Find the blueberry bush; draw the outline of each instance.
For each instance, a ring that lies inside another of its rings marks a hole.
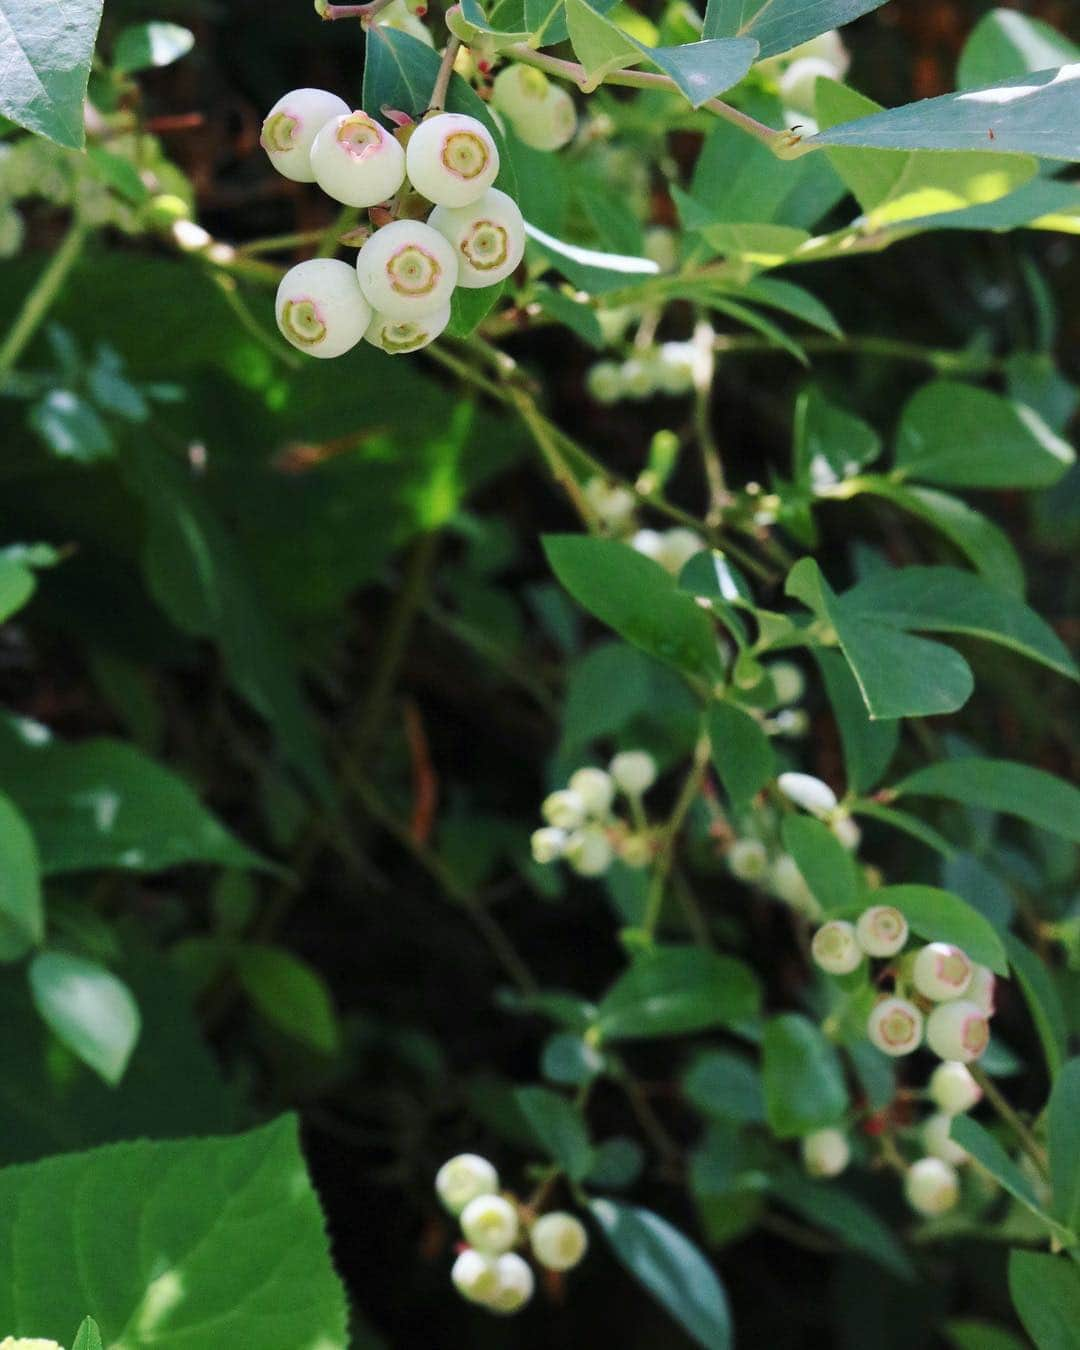
[[[1080,747],[1075,718],[1080,476],[1069,434],[1080,402],[1080,23],[1060,0],[997,7],[975,0],[386,0],[238,0],[3,0],[0,10],[0,1009],[0,1350],[361,1350],[584,1346],[1060,1350],[1080,1348]]]

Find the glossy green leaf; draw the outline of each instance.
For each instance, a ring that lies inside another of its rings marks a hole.
[[[1042,1048],[1050,1081],[1054,1083],[1064,1063],[1068,1044],[1068,1025],[1058,989],[1043,961],[1013,934],[1005,934],[1005,944],[1014,978],[1022,990],[1033,1020]]]
[[[842,330],[831,310],[816,296],[804,288],[789,281],[774,277],[758,275],[742,284],[736,293],[745,298],[799,319],[808,325],[832,336],[842,337]]]
[[[590,1209],[620,1263],[658,1300],[703,1350],[728,1350],[734,1344],[731,1320],[726,1295],[716,1274],[698,1248],[668,1222],[647,1209],[599,1199],[591,1201]]]
[[[33,958],[29,968],[29,981],[35,1005],[43,1019],[61,1042],[110,1085],[121,1081],[139,1036],[141,1021],[138,1007],[127,985],[96,962],[62,952],[46,952]]]
[[[899,724],[895,721],[872,721],[847,661],[838,652],[820,648],[815,651],[815,657],[821,670],[827,695],[835,715],[843,749],[848,789],[857,794],[867,793],[879,783],[895,753],[899,742]]]
[[[875,903],[895,906],[905,915],[912,931],[928,941],[948,942],[961,947],[975,961],[989,967],[1000,975],[1007,976],[1009,967],[1002,939],[986,918],[959,896],[936,887],[916,884],[901,884],[881,888],[874,892]]]
[[[1010,1331],[991,1323],[971,1318],[954,1318],[945,1323],[944,1330],[952,1350],[1026,1350],[1025,1344]]]
[[[1040,769],[1016,762],[978,757],[966,757],[932,764],[903,779],[894,790],[898,795],[941,797],[968,805],[1019,817],[1038,827],[1080,844],[1080,789]]]
[[[1042,1211],[1031,1183],[1020,1168],[998,1141],[983,1125],[965,1115],[953,1119],[949,1135],[971,1154],[994,1178],[1006,1191],[1037,1216],[1051,1223]]]
[[[856,814],[875,819],[915,839],[929,848],[939,853],[946,859],[956,856],[957,850],[953,844],[937,831],[918,818],[906,812],[883,806],[875,801],[861,801],[853,808]]]
[[[793,1210],[808,1222],[839,1238],[847,1247],[865,1255],[905,1281],[915,1279],[915,1272],[901,1244],[888,1226],[871,1207],[835,1183],[816,1181],[790,1169],[783,1172],[776,1180],[774,1191],[777,1202]]]
[[[624,32],[583,0],[565,0],[565,16],[571,44],[578,59],[586,72],[587,82],[583,87],[587,93],[593,91],[608,74],[638,64],[643,58],[642,49]]]
[[[54,456],[60,459],[69,459],[86,465],[110,458],[116,453],[116,444],[106,424],[88,401],[68,389],[55,389],[32,407],[28,415],[28,423]]]
[[[906,477],[940,485],[984,488],[1049,486],[1055,483],[1075,460],[1073,448],[1055,434],[1032,409],[989,391],[950,380],[938,380],[922,387],[905,406],[897,435],[896,466]]]
[[[739,1024],[755,1017],[759,1011],[761,992],[756,976],[741,961],[695,947],[670,945],[639,952],[629,969],[614,983],[597,1007],[597,1024],[605,1039],[611,1040],[682,1035],[714,1027]]]
[[[707,615],[661,566],[618,541],[574,535],[547,535],[543,541],[548,560],[559,581],[583,607],[640,649],[698,679],[712,679],[720,673],[715,635]]]
[[[250,1343],[254,1325],[260,1350],[343,1350],[347,1344],[345,1296],[330,1262],[323,1217],[300,1153],[295,1117],[285,1117],[261,1129],[234,1137],[120,1144],[0,1171],[0,1326],[18,1336],[44,1336],[65,1344],[91,1306],[106,1345],[142,1350],[152,1347]]]
[[[832,28],[840,27],[879,7],[886,0],[708,0],[703,32],[706,38],[744,36],[758,39],[762,58],[785,52]]]
[[[306,963],[284,948],[260,944],[244,944],[236,953],[235,966],[239,982],[250,1000],[266,1020],[293,1038],[325,1055],[332,1055],[339,1047],[340,1033],[329,990],[321,975]]]
[[[765,1027],[762,1067],[767,1120],[774,1135],[781,1139],[797,1138],[838,1122],[848,1107],[848,1095],[841,1059],[834,1045],[824,1037],[818,1026],[799,1013],[784,1013],[769,1019]]]
[[[540,1147],[566,1174],[571,1181],[579,1182],[587,1176],[593,1164],[593,1151],[581,1112],[567,1099],[552,1091],[539,1087],[528,1087],[517,1090],[514,1095],[515,1102],[528,1124]]]
[[[564,241],[526,221],[526,234],[532,245],[579,289],[591,294],[597,294],[627,286],[635,279],[659,274],[659,266],[648,259],[599,251]]]
[[[794,859],[810,890],[827,913],[847,911],[857,906],[860,894],[860,881],[854,858],[824,823],[807,815],[789,815],[784,818],[781,831],[784,848]]]
[[[830,402],[817,386],[808,386],[800,395],[796,405],[794,431],[794,474],[797,481],[817,491],[852,477],[877,458],[881,448],[880,439],[875,430],[861,419]]]
[[[747,38],[722,38],[662,47],[650,47],[635,41],[636,45],[649,60],[672,79],[693,107],[697,108],[739,83],[747,73],[758,55],[758,42]]]
[[[711,1118],[759,1124],[765,1120],[762,1082],[758,1070],[746,1060],[729,1051],[705,1051],[695,1059],[682,1079],[683,1093],[699,1112]]]
[[[117,37],[113,50],[113,66],[119,73],[128,74],[147,69],[164,67],[172,64],[189,53],[195,45],[195,35],[187,28],[171,23],[158,21],[133,25],[123,29]]]
[[[747,712],[733,703],[724,701],[713,704],[709,712],[709,729],[713,763],[724,787],[737,811],[745,809],[753,797],[776,775],[776,759],[771,744],[760,724]]]
[[[45,0],[0,0],[0,114],[22,126],[70,148],[80,149],[85,141],[83,108],[94,46],[102,11],[102,0],[70,0],[61,4]]]
[[[45,917],[41,886],[39,854],[31,830],[24,817],[9,797],[0,794],[0,954],[0,963],[18,960],[44,939]]]
[[[1054,1214],[1064,1226],[1080,1234],[1080,1058],[1073,1058],[1063,1067],[1054,1084],[1047,1110],[1047,1127]]]
[[[87,1317],[80,1326],[72,1346],[72,1350],[104,1350],[100,1329],[94,1318]]]
[[[456,287],[451,299],[451,319],[446,331],[453,336],[464,338],[470,336],[499,301],[505,290],[505,282],[494,286],[474,288]]]
[[[1080,58],[1080,47],[1045,22],[1010,9],[998,8],[985,15],[970,34],[961,54],[957,72],[957,85],[961,90],[984,87],[1012,77],[1065,65]]]
[[[573,332],[595,350],[600,351],[606,347],[606,341],[595,309],[572,298],[561,290],[550,287],[538,287],[535,293],[536,301],[544,311]]]
[[[1080,1325],[1080,1267],[1067,1257],[1014,1249],[1009,1255],[1008,1278],[1010,1292],[1021,1321],[1038,1350],[1077,1350],[1077,1329]]]

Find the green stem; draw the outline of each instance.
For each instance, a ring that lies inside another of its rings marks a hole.
[[[998,1115],[1012,1130],[1025,1153],[1030,1157],[1043,1177],[1048,1176],[1048,1159],[1045,1151],[994,1082],[982,1067],[977,1064],[971,1064],[971,1073]]]
[[[87,227],[76,217],[72,222],[60,246],[31,289],[0,348],[0,386],[14,368],[55,302],[69,274],[81,256],[89,232]]]
[[[699,794],[711,754],[711,743],[707,734],[703,733],[697,743],[692,764],[671,814],[663,829],[650,883],[642,929],[651,939],[655,936],[661,914],[668,880],[674,860],[679,833],[692,806]]]

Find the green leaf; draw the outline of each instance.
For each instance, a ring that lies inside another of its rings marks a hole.
[[[606,342],[596,311],[589,305],[576,301],[562,291],[551,287],[538,287],[535,293],[535,299],[542,309],[573,332],[594,350],[604,350]]]
[[[748,712],[728,701],[714,703],[710,709],[708,722],[713,764],[736,810],[743,811],[754,797],[776,774],[775,754],[768,738],[759,723]]]
[[[778,267],[793,256],[810,238],[808,231],[785,225],[750,223],[738,223],[703,221],[695,224],[689,212],[682,212],[684,223],[701,236],[714,252],[729,258],[744,261],[758,268]],[[701,294],[701,282],[693,279],[687,282],[687,291],[697,296]],[[733,293],[742,294],[742,287],[733,287]]]
[[[754,1018],[759,1012],[761,993],[756,976],[742,962],[695,947],[671,945],[647,949],[636,956],[632,965],[612,986],[597,1008],[597,1024],[605,1040],[612,1040],[688,1034],[717,1026],[732,1026]]]
[[[663,1219],[649,1210],[598,1198],[590,1203],[591,1211],[619,1261],[653,1295],[704,1350],[729,1350],[733,1343],[731,1319],[724,1288],[710,1265],[696,1246]]]
[[[1029,1180],[993,1135],[983,1126],[965,1115],[953,1119],[949,1135],[973,1156],[1008,1193],[1045,1222],[1053,1224],[1042,1210]]]
[[[781,1139],[797,1138],[840,1121],[848,1105],[848,1096],[841,1059],[836,1049],[815,1024],[800,1014],[786,1013],[772,1018],[766,1023],[763,1046],[763,1077],[767,1121],[774,1135]]]
[[[896,464],[905,476],[940,485],[984,488],[1049,486],[1057,482],[1076,457],[1072,447],[1055,434],[1031,408],[986,390],[949,380],[939,380],[923,386],[905,406],[898,431]]]
[[[158,21],[138,24],[124,28],[117,37],[113,51],[113,67],[118,73],[129,74],[147,69],[165,67],[179,60],[191,51],[195,43],[195,36],[189,29],[172,23]]]
[[[1080,1058],[1073,1058],[1063,1067],[1054,1084],[1047,1110],[1047,1127],[1054,1214],[1062,1224],[1080,1234]]]
[[[593,1164],[594,1154],[581,1113],[568,1100],[556,1093],[540,1087],[526,1087],[514,1092],[514,1101],[528,1123],[536,1141],[572,1182],[580,1182],[587,1176]]]
[[[26,720],[0,717],[0,778],[9,785],[12,799],[30,822],[46,875],[108,867],[151,872],[190,862],[209,862],[238,867],[269,866],[264,860],[241,844],[208,813],[186,783],[130,745],[103,738],[69,745],[53,738],[46,728]]]
[[[854,813],[877,820],[915,839],[948,859],[957,856],[957,849],[949,840],[917,817],[910,815],[906,812],[883,806],[873,801],[860,801],[853,807]]]
[[[809,291],[789,281],[767,276],[756,276],[739,286],[737,293],[742,297],[778,310],[801,320],[810,326],[832,336],[842,337],[843,333],[837,320],[825,304]]]
[[[1039,1037],[1051,1083],[1055,1081],[1064,1063],[1068,1044],[1068,1025],[1058,990],[1043,961],[1012,933],[1005,935],[1005,944],[1013,975],[1021,987]]]
[[[41,1336],[66,1341],[91,1303],[105,1344],[139,1350],[167,1344],[193,1346],[250,1344],[256,1326],[259,1350],[343,1350],[347,1343],[345,1296],[329,1260],[323,1217],[300,1153],[295,1117],[284,1117],[266,1127],[237,1137],[125,1143],[0,1171],[0,1326],[17,1336]]]
[[[62,1043],[109,1084],[114,1085],[121,1080],[139,1036],[141,1021],[138,1007],[127,985],[94,961],[61,952],[46,952],[33,958],[29,968],[29,981],[35,1005],[43,1019]]]
[[[1032,766],[1010,761],[976,757],[966,757],[932,764],[905,778],[894,789],[896,795],[941,797],[967,805],[1018,817],[1038,827],[1080,844],[1080,790],[1065,781]]]
[[[72,1346],[72,1350],[104,1350],[100,1329],[94,1318],[86,1317],[80,1327]]]
[[[333,1055],[340,1046],[340,1033],[330,993],[321,975],[286,949],[263,944],[245,944],[236,951],[235,962],[239,982],[253,1004],[266,1020],[297,1040],[325,1055]]]
[[[712,1118],[747,1123],[763,1123],[765,1118],[763,1091],[760,1076],[756,1068],[744,1059],[726,1051],[706,1051],[696,1058],[683,1078],[682,1087],[685,1096],[701,1113]]]
[[[643,51],[626,33],[600,14],[583,0],[565,0],[565,16],[571,44],[578,59],[586,72],[587,80],[581,87],[587,94],[596,89],[606,76],[616,71],[638,64],[642,59]]]
[[[1008,1277],[1010,1294],[1024,1327],[1039,1350],[1076,1350],[1076,1334],[1080,1321],[1080,1267],[1066,1257],[1013,1249],[1009,1254]]]
[[[915,1272],[903,1248],[890,1229],[869,1206],[838,1185],[812,1180],[788,1168],[774,1182],[774,1193],[777,1201],[793,1210],[810,1223],[841,1239],[846,1246],[867,1256],[905,1281],[914,1280]]]
[[[0,556],[0,624],[5,622],[28,603],[36,588],[36,581],[32,572],[18,561],[12,558]]]
[[[574,535],[548,535],[542,540],[548,560],[559,581],[582,606],[637,647],[692,676],[711,681],[720,673],[715,634],[707,615],[662,567],[619,541]]]
[[[949,1320],[945,1325],[944,1330],[953,1350],[1026,1350],[1025,1344],[1011,1332],[999,1326],[977,1319],[962,1318]]]
[[[56,457],[84,464],[92,464],[113,457],[117,448],[109,429],[91,404],[68,389],[55,389],[32,407],[28,415],[29,425]]]
[[[704,21],[703,35],[708,38],[717,37],[750,36],[759,40],[761,58],[785,52],[832,28],[840,27],[879,7],[886,0],[709,0]]]
[[[541,1072],[548,1081],[563,1085],[579,1086],[594,1079],[604,1069],[604,1057],[583,1037],[570,1032],[557,1032],[545,1041],[541,1054]]]
[[[705,39],[705,40],[658,48],[650,47],[633,39],[634,44],[650,61],[671,78],[695,109],[739,83],[748,72],[759,54],[756,40],[743,38]]]
[[[837,652],[819,648],[814,654],[822,673],[827,695],[836,718],[843,749],[847,784],[850,791],[857,794],[866,793],[876,786],[888,768],[899,743],[899,723],[895,721],[871,721],[848,662]]]
[[[648,259],[599,251],[563,241],[526,221],[525,226],[526,234],[533,245],[579,289],[591,294],[599,294],[626,286],[635,278],[658,275],[660,269],[656,263]]]
[[[1080,120],[1078,116],[1080,63],[998,82],[993,87],[945,95],[842,123],[803,142],[810,149],[838,146],[899,150],[948,150],[1030,154],[1049,159],[1080,161]]]
[[[789,814],[783,821],[781,831],[784,848],[794,859],[809,889],[827,913],[836,913],[853,909],[858,905],[860,896],[860,880],[853,857],[826,825],[810,816]]]
[[[1045,22],[1011,10],[998,8],[985,15],[970,34],[961,54],[957,72],[957,86],[961,89],[979,88],[1026,73],[1044,71],[1076,61],[1080,56],[1080,48]]]
[[[76,0],[62,4],[0,0],[0,114],[24,127],[69,148],[81,149],[85,142],[83,109],[94,46],[102,11],[102,0]]]
[[[633,1185],[642,1172],[645,1159],[644,1150],[637,1140],[626,1136],[613,1136],[598,1144],[594,1150],[594,1163],[586,1180],[595,1188],[621,1190]]]
[[[476,288],[456,287],[451,298],[451,319],[446,331],[453,336],[465,338],[470,336],[494,307],[505,292],[506,283],[502,282],[494,286]]]
[[[808,386],[800,395],[796,405],[794,429],[794,475],[797,481],[817,492],[855,475],[880,455],[881,443],[876,431],[861,419],[830,402],[817,386]]]
[[[917,884],[903,884],[883,887],[874,892],[875,903],[895,906],[904,914],[913,932],[928,941],[948,942],[961,947],[974,961],[987,966],[1002,976],[1007,976],[1009,967],[1001,937],[985,917],[960,897],[940,888]]]
[[[7,796],[0,794],[0,857],[3,861],[0,867],[0,963],[16,961],[44,940],[45,918],[40,876],[40,862],[34,838],[24,816]]]

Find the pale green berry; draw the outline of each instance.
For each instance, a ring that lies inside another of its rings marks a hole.
[[[478,119],[463,114],[441,113],[425,119],[413,131],[406,149],[407,174],[415,190],[439,206],[462,207],[480,199],[492,184],[499,171],[499,153],[490,132]]]
[[[533,831],[530,840],[532,857],[535,862],[542,865],[553,863],[562,857],[565,851],[568,836],[564,830],[549,826]]]
[[[434,47],[434,38],[430,30],[421,20],[420,14],[426,13],[426,5],[419,13],[413,13],[403,0],[392,0],[391,4],[379,12],[375,20],[376,25],[405,33],[430,47]]]
[[[656,781],[657,773],[657,765],[652,755],[645,751],[624,751],[615,755],[609,765],[609,773],[621,791],[632,796],[639,796],[646,792]]]
[[[354,270],[346,263],[330,259],[311,259],[292,268],[281,281],[277,292],[275,309],[278,325],[283,335],[291,344],[309,355],[320,358],[334,358],[354,348],[363,337],[371,319],[371,310],[359,287]]]
[[[400,144],[380,123],[363,111],[356,111],[331,119],[319,130],[311,150],[311,165],[320,188],[336,201],[357,208],[371,207],[392,198],[405,179],[405,153]]]
[[[645,232],[643,251],[644,256],[657,264],[661,272],[667,273],[672,272],[677,268],[679,260],[678,242],[675,232],[664,226],[654,226]]]
[[[996,986],[996,975],[987,967],[976,963],[973,968],[972,978],[966,997],[977,1005],[988,1018],[995,1012]]]
[[[642,355],[630,357],[621,366],[620,376],[623,390],[626,397],[636,400],[648,399],[657,389],[658,364],[652,353],[643,353]]]
[[[727,852],[727,863],[734,876],[743,881],[750,882],[759,882],[768,872],[768,853],[763,843],[757,839],[743,838],[735,841]]]
[[[838,800],[832,788],[818,778],[807,774],[795,772],[781,773],[777,781],[779,789],[790,801],[811,813],[818,816],[824,816],[837,808]]]
[[[568,1271],[579,1264],[588,1250],[588,1235],[582,1223],[572,1214],[556,1211],[544,1215],[535,1222],[529,1233],[530,1246],[537,1261],[547,1269],[558,1272]]]
[[[631,547],[637,552],[657,563],[662,565],[661,561],[664,551],[664,537],[660,532],[649,528],[637,530],[629,541]]]
[[[463,1235],[468,1243],[482,1253],[492,1256],[505,1252],[515,1245],[518,1235],[518,1217],[516,1208],[502,1196],[494,1194],[482,1194],[468,1203],[459,1216]]]
[[[870,1041],[880,1050],[892,1057],[900,1057],[914,1052],[922,1042],[924,1024],[922,1014],[916,1005],[901,997],[891,996],[879,1001],[871,1012],[868,1021],[867,1030]]]
[[[799,739],[806,736],[810,729],[810,716],[803,708],[786,708],[780,710],[771,722],[773,733],[794,739]]]
[[[610,775],[603,770],[591,767],[585,767],[574,772],[569,781],[569,790],[578,794],[585,803],[586,809],[591,816],[602,818],[608,816],[615,792],[615,785]]]
[[[573,830],[583,824],[587,815],[587,806],[583,799],[575,792],[564,789],[550,793],[541,805],[541,814],[549,824],[562,830]]]
[[[864,954],[858,943],[854,926],[844,920],[831,920],[817,930],[811,944],[811,953],[816,964],[828,973],[837,975],[851,973],[861,964]]]
[[[944,1113],[937,1113],[927,1118],[922,1127],[921,1136],[922,1142],[927,1154],[941,1159],[956,1167],[968,1161],[969,1155],[965,1149],[951,1138],[950,1133],[954,1116]]]
[[[449,305],[457,278],[457,260],[453,249],[444,237],[424,223],[399,219],[378,230],[361,248],[356,265],[361,289],[373,309],[388,318],[398,320],[415,320],[442,312]]]
[[[498,189],[490,188],[478,201],[462,207],[435,206],[427,223],[442,234],[454,248],[458,259],[458,285],[471,289],[496,285],[514,272],[523,260],[526,239],[524,221],[520,210],[511,197]]]
[[[637,499],[631,491],[619,484],[611,483],[596,475],[587,481],[583,488],[583,494],[595,513],[606,527],[613,532],[620,532],[632,523],[637,505]],[[608,362],[617,373],[618,367]]]
[[[567,144],[574,136],[577,125],[577,114],[572,98],[564,89],[550,81],[542,72],[522,65],[510,65],[500,72],[493,84],[492,103],[510,122],[518,138],[531,148],[543,151],[555,151]]]
[[[905,1180],[905,1194],[911,1207],[919,1213],[928,1217],[939,1216],[954,1208],[958,1201],[960,1192],[958,1176],[953,1166],[940,1158],[926,1157],[918,1161],[909,1168]]]
[[[867,955],[877,958],[890,957],[897,954],[906,943],[909,932],[907,921],[902,913],[893,906],[874,906],[864,911],[856,923],[856,934],[859,944]]]
[[[982,1099],[982,1090],[965,1064],[957,1061],[947,1061],[938,1065],[932,1073],[928,1086],[929,1095],[942,1112],[952,1116],[968,1112]]]
[[[829,62],[815,57],[806,57],[793,62],[779,79],[779,94],[786,109],[812,116],[815,110],[817,80],[821,78],[835,79],[835,69]]]
[[[499,1287],[499,1279],[494,1259],[470,1248],[463,1251],[457,1256],[451,1271],[451,1279],[457,1290],[467,1301],[489,1306]]]
[[[633,834],[624,838],[619,846],[618,853],[621,860],[629,867],[639,869],[648,865],[652,860],[655,852],[653,844],[648,836],[644,834]]]
[[[800,701],[805,691],[805,678],[800,668],[790,661],[777,661],[767,666],[766,671],[772,683],[778,705],[787,705]]]
[[[478,1155],[466,1153],[451,1158],[439,1169],[435,1179],[435,1189],[441,1201],[450,1213],[457,1215],[475,1198],[496,1193],[499,1185],[498,1172],[488,1160]]]
[[[837,1128],[826,1128],[815,1132],[805,1137],[801,1145],[802,1158],[805,1169],[810,1175],[820,1177],[833,1177],[843,1172],[850,1162],[851,1152],[849,1141],[845,1133]]]
[[[588,370],[585,381],[588,392],[595,402],[605,406],[613,405],[625,396],[622,368],[619,364],[609,361],[604,361],[593,364]]]
[[[311,163],[311,152],[318,132],[330,120],[350,113],[349,105],[335,94],[319,89],[301,88],[284,95],[272,108],[263,123],[260,142],[275,169],[289,180],[305,183],[316,182],[316,176]]]
[[[451,308],[448,303],[441,309],[417,318],[393,319],[381,313],[375,313],[365,335],[366,340],[387,354],[394,355],[408,354],[422,349],[435,340],[445,330],[451,319]]]
[[[614,860],[614,848],[604,829],[597,825],[588,825],[570,834],[567,841],[564,854],[565,860],[581,875],[589,878],[604,875]]]
[[[657,351],[655,377],[661,392],[674,397],[681,396],[691,392],[694,387],[697,356],[693,343],[669,341],[661,344]]]
[[[912,979],[916,989],[925,997],[937,1002],[959,998],[966,994],[971,984],[973,969],[971,961],[959,947],[949,943],[935,942],[922,947],[916,954],[912,967]]]
[[[487,1306],[493,1311],[509,1315],[517,1312],[529,1302],[535,1290],[535,1279],[531,1267],[520,1255],[508,1251],[496,1260],[497,1287]]]
[[[927,1041],[931,1050],[942,1060],[970,1063],[981,1057],[989,1043],[989,1024],[986,1016],[976,1004],[967,1000],[960,999],[939,1004],[930,1014],[927,1023]]]

